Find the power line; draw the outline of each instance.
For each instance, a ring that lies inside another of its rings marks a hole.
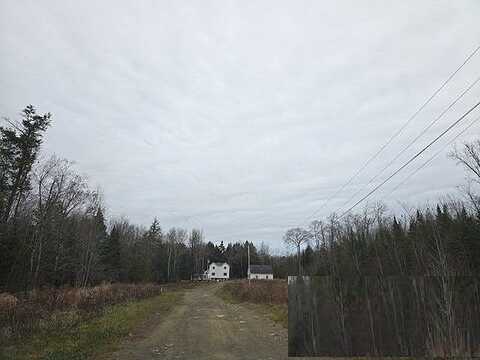
[[[387,182],[416,159],[432,145],[442,137],[449,131],[459,123],[475,109],[480,105],[480,101],[473,106],[457,120],[453,123],[439,135],[434,139],[427,145],[418,152],[404,164],[382,182],[374,188],[368,193],[359,200],[347,210],[343,212],[339,219],[343,218],[344,216],[365,200]]]
[[[451,145],[453,143],[468,130],[477,122],[480,120],[480,116],[476,118],[466,127],[453,138],[448,142],[438,151],[420,166],[411,173],[391,190],[385,197],[390,195],[392,194],[412,177],[436,158],[444,151],[444,149]]]
[[[353,194],[340,208],[342,208],[352,201],[358,194],[362,192],[367,188],[387,169],[416,142],[420,138],[434,125],[467,93],[480,81],[480,77],[479,77],[471,84],[451,103],[425,128],[405,147],[376,174],[372,178],[368,180],[367,184],[362,187]]]
[[[416,110],[404,124],[388,139],[386,143],[381,146],[379,150],[364,163],[340,188],[325,201],[321,208],[317,210],[309,216],[306,220],[307,221],[314,217],[318,212],[325,208],[334,197],[335,197],[349,185],[363,170],[385,150],[385,148],[389,146],[392,141],[400,135],[403,131],[417,116],[434,98],[451,80],[470,60],[480,49],[480,44],[467,57],[459,67],[452,73],[449,76],[420,107]]]
[[[16,123],[12,121],[8,118],[7,117],[3,117],[2,119],[13,127],[18,131],[23,134],[24,132]]]

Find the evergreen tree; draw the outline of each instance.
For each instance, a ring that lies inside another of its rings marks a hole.
[[[43,135],[50,123],[51,114],[37,115],[34,107],[30,104],[22,112],[22,119],[20,125],[15,125],[7,119],[13,126],[9,128],[0,126],[0,284],[11,283],[13,274],[20,272],[27,278],[27,271],[18,269],[18,266],[24,267],[28,266],[24,252],[28,250],[28,246],[25,242],[30,235],[29,226],[23,221],[29,218],[21,219],[12,224],[8,224],[9,220],[17,217],[18,210],[26,198],[30,189],[30,182],[31,170],[37,156],[42,140]]]
[[[5,223],[10,217],[15,216],[20,202],[30,186],[30,173],[37,156],[42,141],[43,135],[50,123],[51,114],[37,115],[34,107],[30,104],[22,112],[22,116],[21,125],[13,128],[8,128],[0,127],[0,223]]]
[[[120,232],[117,226],[118,225],[114,225],[102,248],[101,255],[101,260],[107,279],[111,281],[119,281],[121,278],[121,268],[122,270],[121,257]]]
[[[107,237],[107,227],[106,227],[104,215],[102,210],[99,206],[95,215],[95,220],[96,240],[98,244],[100,244],[104,243]]]

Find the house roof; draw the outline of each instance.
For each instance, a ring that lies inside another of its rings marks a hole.
[[[208,265],[212,265],[221,266],[228,265],[228,263],[226,262],[213,262]]]
[[[257,274],[273,274],[272,266],[270,265],[250,265],[250,273]]]

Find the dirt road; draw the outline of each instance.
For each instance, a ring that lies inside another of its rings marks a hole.
[[[287,359],[287,330],[269,319],[268,315],[249,305],[227,303],[214,294],[221,284],[213,283],[186,290],[181,302],[167,317],[160,320],[158,324],[149,327],[140,337],[136,336],[122,344],[120,350],[111,355],[111,359],[121,360],[146,359],[273,359]]]

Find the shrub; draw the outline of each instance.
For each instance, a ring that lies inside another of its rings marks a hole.
[[[39,330],[56,328],[61,329],[78,324],[81,319],[102,311],[107,306],[145,298],[157,295],[164,291],[167,287],[153,284],[102,284],[98,286],[86,288],[45,289],[32,291],[24,295],[16,295],[5,293],[0,294],[0,339],[6,339],[27,335]]]
[[[241,301],[245,301],[257,303],[278,304],[287,304],[288,298],[287,282],[283,280],[251,280],[250,282],[243,280],[241,281],[236,281],[225,284],[224,291],[225,291],[235,298]]]

